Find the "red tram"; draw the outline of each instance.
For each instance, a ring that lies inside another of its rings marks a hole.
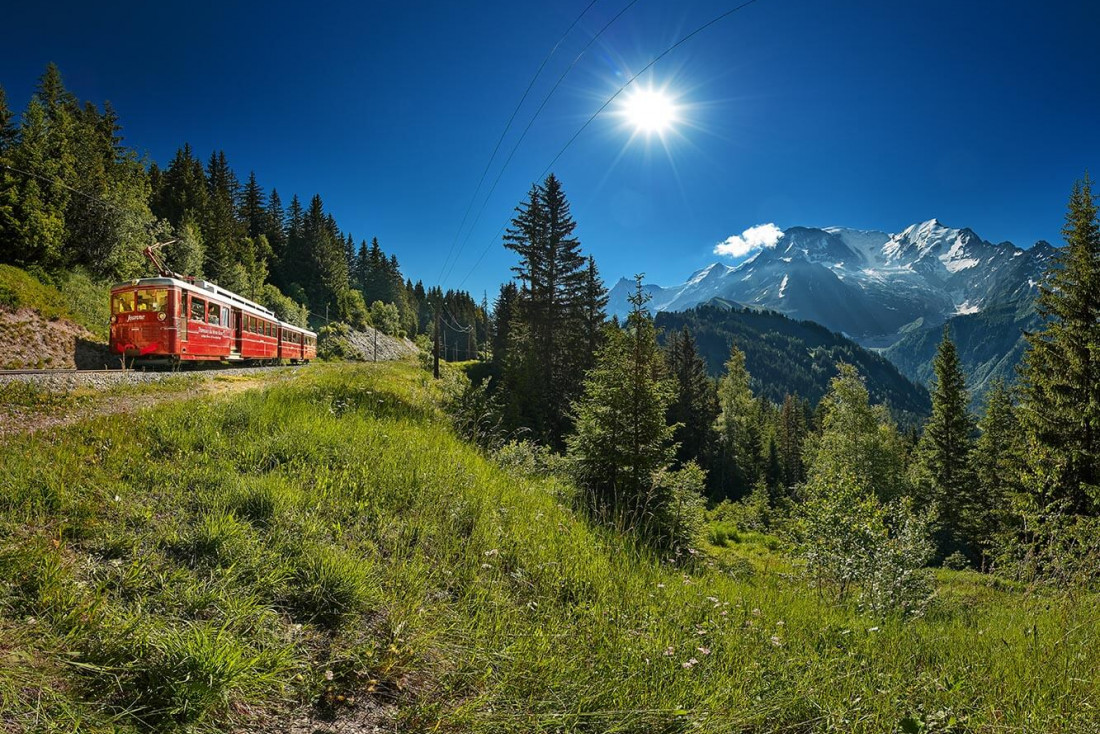
[[[258,364],[273,364],[283,360],[293,363],[304,363],[316,358],[316,333],[281,321],[269,309],[206,281],[186,279],[173,273],[164,273],[172,277],[145,278],[115,285],[111,290],[110,351],[141,364],[177,365],[196,361],[234,361]]]

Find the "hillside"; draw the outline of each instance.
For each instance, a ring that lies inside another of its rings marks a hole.
[[[733,342],[746,354],[746,368],[754,380],[756,392],[780,404],[788,393],[801,395],[816,404],[827,391],[829,382],[836,374],[836,363],[843,361],[855,365],[864,377],[874,402],[887,404],[900,422],[928,415],[930,397],[925,389],[909,381],[886,359],[861,347],[851,340],[813,322],[796,321],[778,313],[714,304],[680,312],[659,312],[655,323],[667,334],[687,326],[692,333],[712,375],[721,375]]]
[[[26,271],[12,266],[0,264],[0,369],[41,368],[101,368],[114,360],[106,349],[108,316],[107,284],[96,282],[81,273],[70,273],[58,278],[55,284],[45,283]]]
[[[1023,333],[1037,328],[1040,322],[1038,314],[1031,305],[1007,303],[978,313],[957,316],[949,319],[946,325],[958,351],[962,368],[967,377],[967,384],[975,405],[979,405],[993,380],[999,378],[1010,384],[1016,380],[1016,371],[1027,345]],[[895,344],[882,352],[908,378],[922,385],[929,385],[933,376],[932,361],[942,337],[943,326],[912,330]]]
[[[942,574],[939,599],[925,618],[878,620],[821,599],[790,565],[761,546],[747,558],[708,545],[709,560],[676,568],[631,548],[621,536],[594,529],[572,511],[568,484],[525,474],[515,451],[508,472],[451,434],[435,405],[439,388],[415,365],[314,367],[290,382],[220,400],[182,403],[133,417],[124,432],[108,417],[63,430],[47,440],[18,436],[0,447],[0,661],[0,704],[6,729],[105,731],[224,730],[324,732],[369,730],[515,732],[544,731],[919,731],[946,724],[969,731],[1087,731],[1100,697],[1094,597],[1057,600],[1016,592],[971,573]]]

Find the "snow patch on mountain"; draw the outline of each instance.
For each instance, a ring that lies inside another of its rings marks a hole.
[[[929,328],[959,314],[975,313],[996,304],[1034,297],[1034,288],[1056,250],[1044,241],[1025,251],[1009,242],[994,244],[979,237],[972,229],[947,227],[936,218],[908,226],[897,234],[832,226],[823,228],[793,227],[781,231],[750,228],[737,237],[745,243],[760,244],[746,261],[732,266],[717,262],[692,274],[683,284],[667,287],[646,284],[652,311],[683,311],[715,299],[775,310],[796,318],[811,320],[875,346],[892,343],[905,326],[919,321]],[[627,296],[634,285],[625,279],[612,289],[609,311],[623,316],[628,310]]]

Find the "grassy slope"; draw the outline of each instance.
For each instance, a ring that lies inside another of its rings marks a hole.
[[[453,436],[433,404],[433,385],[410,364],[314,368],[288,383],[217,402],[187,402],[135,420],[101,419],[45,439],[16,439],[0,449],[0,721],[15,729],[141,729],[165,725],[217,729],[289,717],[310,703],[339,717],[363,716],[374,705],[395,703],[402,731],[884,731],[957,722],[957,731],[1093,731],[1100,702],[1100,641],[1095,598],[1051,599],[999,588],[974,575],[944,576],[942,598],[922,621],[874,620],[819,599],[795,574],[768,570],[768,564],[728,564],[726,551],[690,572],[657,563],[610,534],[594,530],[569,509],[569,488],[554,481],[509,475]]]
[[[109,317],[108,284],[94,281],[85,274],[76,272],[59,276],[56,285],[45,284],[28,272],[13,266],[0,264],[0,307],[13,308],[31,308],[47,319],[63,318],[83,326],[105,342]]]

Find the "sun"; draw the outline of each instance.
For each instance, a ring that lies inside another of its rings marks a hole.
[[[665,90],[649,89],[637,89],[628,95],[623,103],[621,112],[627,123],[634,126],[637,132],[648,134],[661,134],[670,130],[678,120],[677,107],[672,97]]]

